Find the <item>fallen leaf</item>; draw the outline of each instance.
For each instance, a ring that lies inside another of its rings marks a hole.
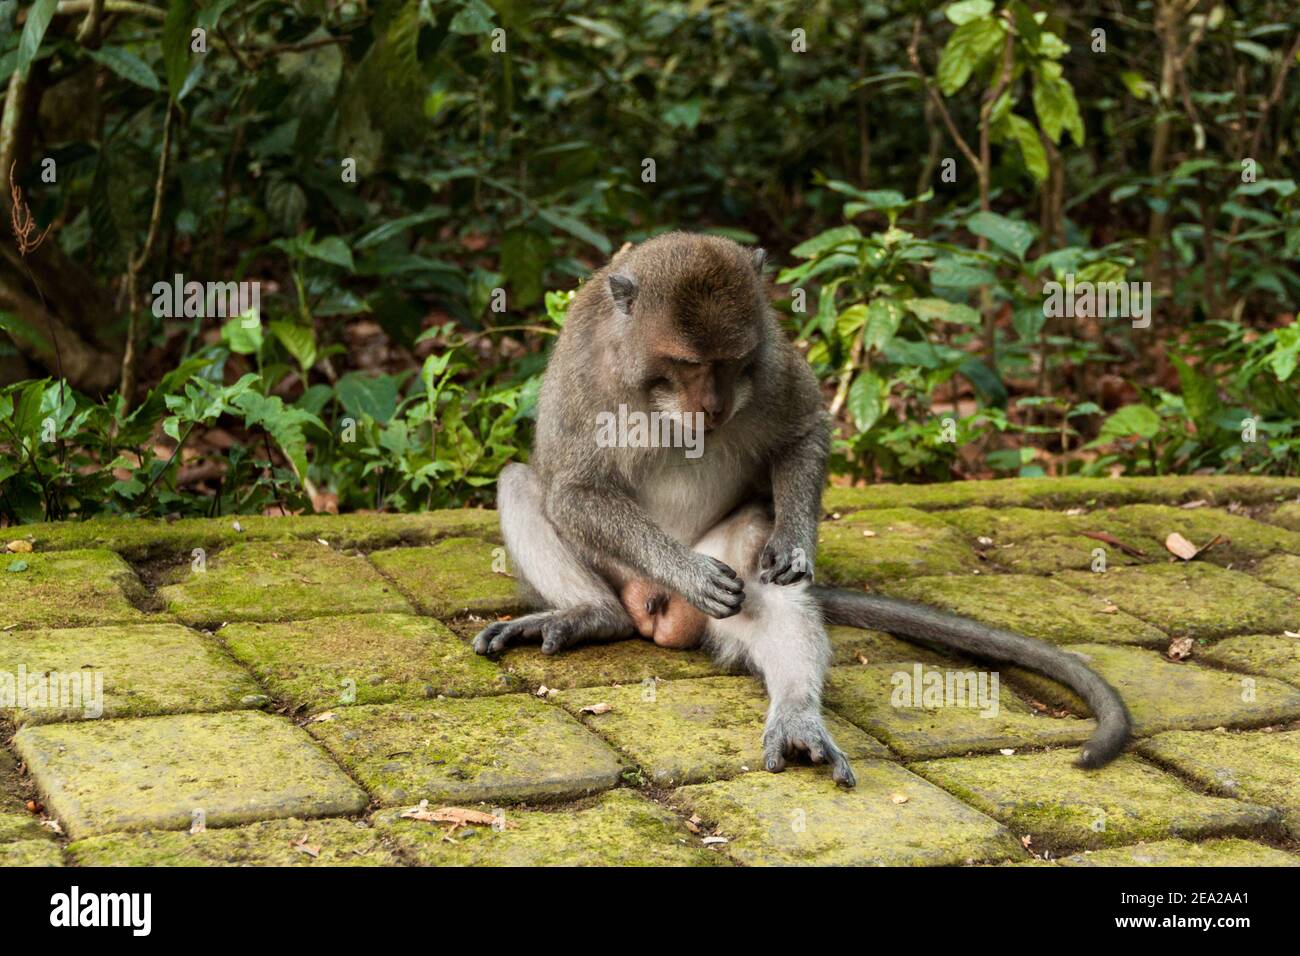
[[[685,823],[688,830],[693,833],[698,834],[701,832],[701,820],[698,815],[693,815]]]
[[[422,800],[418,806],[402,811],[399,817],[424,822],[450,823],[459,826],[483,825],[492,826],[502,822],[506,829],[516,829],[518,825],[511,821],[503,820],[494,814],[472,809],[452,806],[443,806],[433,809],[429,809],[427,800]]]
[[[293,848],[314,858],[318,858],[321,851],[321,847],[312,845],[307,842],[306,835],[300,839],[292,842],[291,844]]]
[[[1294,638],[1300,638],[1300,632],[1297,632],[1286,630],[1283,631],[1284,636]]]
[[[1088,513],[1085,508],[1076,507],[1068,509],[1063,513],[1067,516],[1078,516]]]
[[[877,532],[870,530],[863,530],[863,536],[869,538],[877,536]]]
[[[549,690],[544,684],[539,686],[535,692],[535,696],[543,697],[548,696]]]
[[[1165,547],[1171,553],[1185,561],[1189,561],[1196,557],[1199,550],[1190,542],[1180,534],[1172,531],[1165,540]]]
[[[712,845],[717,845],[726,844],[730,841],[727,838],[719,836],[709,836],[702,839],[702,844],[707,846]]]
[[[590,713],[596,715],[604,714],[612,710],[611,705],[605,702],[600,702],[583,707],[580,711],[582,713]]]
[[[907,803],[909,799],[906,795],[899,793],[895,793],[891,795],[891,800],[894,804],[899,805]]]
[[[1194,641],[1192,637],[1181,637],[1173,640],[1170,644],[1166,652],[1166,656],[1171,660],[1180,661],[1192,656]]]
[[[1179,507],[1183,509],[1190,510],[1206,506],[1209,502],[1204,499],[1199,499],[1181,504]]]
[[[28,800],[25,804],[27,811],[34,813],[39,813],[44,809],[43,805],[36,801],[32,800]]]
[[[29,553],[33,550],[31,542],[26,540],[19,539],[8,542],[5,549],[11,553]]]
[[[870,662],[866,655],[858,652],[857,658],[858,662],[862,665],[868,665]]]
[[[1029,849],[1032,843],[1032,835],[1025,835],[1020,838],[1020,841],[1025,848]]]
[[[999,750],[1000,755],[1009,756],[1013,755],[1017,752],[1013,749],[1009,748],[1004,748]]]
[[[1112,604],[1108,604],[1101,608],[1099,613],[1110,614],[1115,614],[1119,612],[1118,606]]]
[[[992,546],[994,542],[992,538],[985,536],[981,536],[976,539],[978,544],[984,547]]]
[[[1110,533],[1094,531],[1082,531],[1078,533],[1086,537],[1106,543],[1118,548],[1125,554],[1132,557],[1146,557],[1145,552],[1120,540]]]
[[[327,722],[335,719],[336,715],[333,711],[327,711],[313,716],[308,719],[307,723]]]

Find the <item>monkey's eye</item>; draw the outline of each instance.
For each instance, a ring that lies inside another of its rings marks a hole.
[[[667,390],[670,386],[669,380],[665,377],[660,376],[649,380],[645,387],[647,392],[653,392]]]

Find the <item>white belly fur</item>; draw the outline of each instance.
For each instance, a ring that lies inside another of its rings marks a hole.
[[[691,546],[739,504],[746,489],[739,479],[746,472],[722,455],[705,455],[697,459],[687,459],[679,455],[652,465],[649,473],[641,482],[639,501],[656,523],[678,541]]]

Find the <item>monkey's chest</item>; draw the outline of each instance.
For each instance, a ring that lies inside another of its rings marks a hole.
[[[724,518],[753,492],[746,469],[716,458],[710,461],[707,455],[697,461],[685,461],[650,469],[641,484],[639,502],[660,527],[677,540],[691,546],[706,532]]]

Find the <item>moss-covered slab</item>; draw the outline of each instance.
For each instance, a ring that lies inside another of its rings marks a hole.
[[[370,614],[337,616],[290,622],[245,622],[228,625],[218,633],[237,659],[248,665],[274,695],[296,707],[318,710],[353,704],[372,704],[446,696],[474,696],[508,691],[510,680],[495,664],[475,654],[470,647],[438,621],[413,615]]]
[[[512,802],[565,799],[608,789],[618,784],[624,765],[612,750],[559,707],[539,701],[531,695],[519,694],[493,697],[341,708],[331,720],[310,724],[308,729],[386,806],[414,804],[425,798],[432,802]]]
[[[957,657],[942,654],[917,644],[913,644],[882,632],[843,626],[832,626],[827,629],[832,651],[832,665],[855,665],[917,661],[933,664],[950,664],[958,661]]]
[[[381,572],[396,583],[422,613],[442,617],[448,617],[465,613],[494,614],[521,610],[524,605],[518,593],[515,579],[507,573],[498,573],[494,568],[505,570],[505,548],[477,538],[453,536],[428,547],[397,548],[371,553],[370,560]]]
[[[708,828],[727,839],[726,853],[746,865],[948,865],[1022,858],[1026,855],[1014,837],[999,824],[892,762],[872,760],[855,764],[857,786],[847,790],[833,785],[823,768],[790,768],[779,774],[753,773],[718,782],[684,787],[672,793],[671,802],[702,818]]]
[[[286,720],[252,710],[213,714],[195,714],[23,727],[13,742],[46,799],[46,805],[73,839],[113,832],[189,828],[195,813],[201,813],[208,827],[231,826],[263,819],[344,815],[361,812],[367,797],[303,731]]]
[[[0,747],[0,813],[25,811],[25,801],[17,762],[6,748]]]
[[[917,759],[1005,749],[1079,743],[1087,739],[1095,728],[1093,720],[1039,716],[1009,688],[1004,686],[996,672],[928,666],[914,662],[851,667],[834,667],[829,671],[825,697],[827,706],[907,758]]]
[[[678,816],[635,792],[619,788],[576,806],[568,805],[549,810],[508,810],[501,826],[471,826],[455,830],[447,840],[449,827],[445,824],[423,822],[401,817],[401,810],[383,810],[374,815],[376,829],[422,866],[557,866],[580,867],[605,866],[694,866],[725,865],[730,861],[715,848],[702,847],[700,837],[690,833]]]
[[[0,628],[7,630],[27,628],[84,626],[98,624],[140,622],[151,619],[135,605],[146,597],[144,589],[131,568],[120,556],[108,550],[85,549],[50,553],[5,554],[0,557]]]
[[[1125,612],[1157,626],[1170,635],[1209,638],[1243,633],[1280,632],[1300,625],[1300,596],[1262,583],[1245,574],[1198,561],[1170,563],[1131,568],[1114,568],[1101,575],[1087,572],[1064,572],[1058,579],[1095,597],[1106,599]]]
[[[949,758],[912,765],[912,769],[964,801],[1008,825],[1018,836],[1029,836],[1036,850],[1094,849],[1174,837],[1198,838],[1207,836],[1248,834],[1277,823],[1278,811],[1230,799],[1199,795],[1172,776],[1132,756],[1124,755],[1100,770],[1084,770],[1074,766],[1075,754],[1068,749],[1027,754]]]
[[[589,688],[561,693],[557,700],[606,740],[633,759],[652,783],[663,787],[711,780],[763,768],[762,737],[768,700],[760,682],[750,677],[716,677],[682,681],[648,682],[643,685]],[[826,725],[839,746],[851,758],[886,758],[891,755],[880,743],[834,714],[826,714]],[[609,710],[599,713],[583,713],[584,709],[607,703]]]
[[[95,519],[82,522],[62,522],[30,527],[30,536],[36,552],[77,548],[106,548],[137,560],[188,555],[195,547],[213,550],[243,541],[325,540],[338,549],[360,548],[365,550],[406,544],[428,544],[442,537],[468,535],[499,542],[500,536],[497,512],[483,509],[459,509],[410,514],[267,516],[246,515],[209,519],[181,519],[173,521],[126,518]]]
[[[1292,837],[1300,839],[1300,729],[1279,733],[1173,732],[1159,735],[1139,745],[1142,753],[1162,764],[1170,766],[1213,792],[1277,808],[1282,811],[1284,824]]]
[[[7,714],[20,724],[72,720],[226,710],[259,705],[264,692],[246,671],[239,667],[212,638],[176,624],[141,624],[13,632],[0,642],[0,673],[25,674],[36,682]]]
[[[1105,566],[1137,564],[1163,559],[1164,549],[1156,550],[1156,542],[1135,534],[1105,510],[1087,511],[1078,514],[1026,508],[1003,508],[972,507],[939,513],[945,520],[960,531],[976,548],[978,554],[997,567],[1018,573],[1045,574],[1068,569],[1091,570],[1098,561],[1098,549]],[[1087,535],[1107,534],[1141,555],[1131,555],[1117,545]]]
[[[1114,686],[1128,706],[1136,736],[1145,736],[1168,730],[1261,726],[1300,717],[1300,690],[1275,679],[1226,673],[1187,662],[1175,662],[1156,652],[1131,648],[1094,644],[1069,646],[1065,649],[1082,656],[1089,666]],[[1008,673],[1019,683],[1031,689],[1039,699],[1086,713],[1084,702],[1071,691],[1043,676],[1013,667]]]
[[[49,840],[30,840],[0,845],[0,869],[24,867],[58,867],[63,865],[61,849],[57,843]]]
[[[1198,475],[1124,478],[1023,478],[967,481],[927,485],[875,485],[857,488],[834,487],[827,490],[823,500],[824,511],[844,513],[870,508],[909,507],[931,510],[976,506],[998,507],[1027,506],[1050,508],[1087,507],[1144,502],[1172,504],[1201,500],[1220,506],[1235,501],[1254,505],[1296,498],[1300,493],[1300,479],[1225,475],[1213,476]]]
[[[29,840],[52,839],[53,833],[41,824],[39,818],[24,809],[10,812],[0,812],[0,844]]]
[[[316,541],[241,542],[207,558],[204,572],[187,565],[183,582],[162,586],[158,592],[170,611],[185,622],[198,625],[213,625],[231,621],[263,620],[274,621],[315,618],[323,615],[374,612],[412,612],[411,608],[395,586],[383,578],[359,555],[346,555]]]
[[[1158,646],[1168,642],[1158,629],[1124,612],[1107,613],[1109,602],[1073,589],[1056,580],[1029,575],[971,575],[959,577],[929,577],[894,583],[884,589],[888,593],[951,611],[988,624],[1059,644],[1087,641]]]
[[[858,511],[845,520],[821,522],[816,576],[823,583],[850,586],[877,583],[915,575],[957,574],[975,569],[980,563],[974,551],[961,540],[961,536],[939,518],[911,508]]]
[[[1254,577],[1276,587],[1300,593],[1300,555],[1292,554],[1278,554],[1270,557],[1259,563],[1254,570]]]
[[[1283,635],[1246,635],[1221,640],[1212,646],[1197,651],[1197,659],[1233,670],[1278,678],[1300,688],[1300,639]]]
[[[1143,537],[1153,545],[1154,552],[1162,558],[1167,555],[1164,543],[1170,533],[1178,533],[1198,547],[1206,545],[1218,535],[1223,539],[1197,559],[1221,566],[1244,567],[1275,553],[1286,552],[1300,555],[1300,533],[1230,513],[1223,509],[1206,507],[1186,509],[1150,504],[1134,504],[1115,509],[1112,516],[1114,522],[1133,529],[1135,539]]]
[[[1300,500],[1291,500],[1280,505],[1263,519],[1270,523],[1293,531],[1300,532]]]
[[[116,833],[79,840],[67,847],[72,862],[84,866],[271,866],[326,867],[349,866],[395,866],[404,863],[387,845],[379,833],[369,824],[339,819],[313,820],[287,819],[259,822],[246,826],[205,830],[196,834],[185,831],[150,831],[142,833]]]
[[[1088,851],[1064,857],[1056,861],[1059,865],[1075,867],[1293,867],[1300,866],[1300,856],[1247,840],[1229,838],[1209,840],[1199,843],[1178,839],[1167,840],[1097,851]]]

